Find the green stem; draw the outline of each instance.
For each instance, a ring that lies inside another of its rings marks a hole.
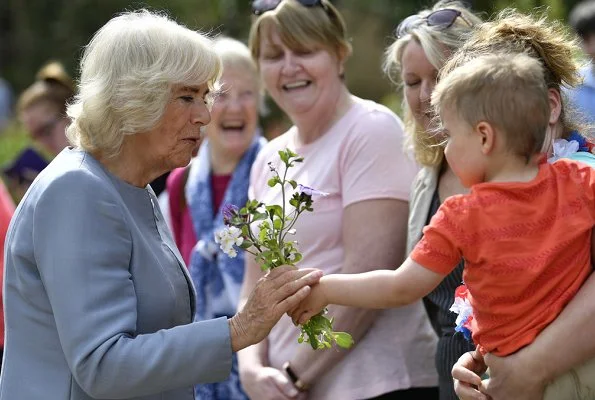
[[[283,178],[281,182],[282,202],[282,210],[281,227],[279,231],[278,240],[278,244],[281,249],[282,243],[283,237],[283,232],[285,224],[285,192],[286,178],[289,167],[289,166],[290,165],[286,164]]]

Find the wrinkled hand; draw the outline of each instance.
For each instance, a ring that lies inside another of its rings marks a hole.
[[[486,400],[490,398],[480,391],[482,384],[481,375],[486,372],[487,367],[483,357],[479,351],[471,351],[462,355],[453,367],[452,374],[454,381],[454,386],[457,396],[462,400]]]
[[[257,282],[242,310],[230,319],[231,337],[233,351],[237,351],[263,340],[268,334],[272,328],[286,312],[295,308],[310,292],[310,285],[316,284],[322,276],[322,271],[313,269],[297,269],[291,266],[281,266],[270,271]]]
[[[483,381],[482,386],[480,390],[494,400],[505,400],[509,399],[522,400],[542,400],[546,384],[541,380],[537,369],[528,365],[524,362],[522,350],[506,357],[501,357],[491,354],[485,355],[485,362],[490,371],[490,378]]]
[[[255,367],[241,374],[241,379],[242,385],[246,393],[251,399],[266,400],[300,400],[305,398],[306,394],[298,391],[286,375],[280,370],[270,367]]]
[[[311,287],[310,294],[305,299],[300,302],[298,306],[289,312],[288,315],[292,318],[294,325],[303,324],[315,315],[319,313],[329,304],[322,285],[318,284]]]

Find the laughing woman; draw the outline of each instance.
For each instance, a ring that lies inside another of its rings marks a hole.
[[[246,204],[247,198],[250,170],[257,154],[266,141],[259,135],[257,127],[259,106],[259,81],[257,69],[247,46],[238,41],[228,38],[220,38],[215,41],[214,48],[222,60],[223,72],[220,82],[222,86],[214,101],[211,112],[211,121],[206,128],[206,140],[190,167],[174,170],[168,179],[171,219],[176,242],[189,268],[192,279],[197,291],[197,305],[195,319],[200,321],[223,316],[232,316],[237,308],[240,289],[244,273],[244,252],[240,251],[237,257],[231,258],[224,255],[214,241],[213,232],[223,227],[222,206],[226,204]],[[196,386],[196,399],[213,400],[229,400],[246,399],[237,374],[237,362],[234,355],[232,371],[229,379],[223,382]]]

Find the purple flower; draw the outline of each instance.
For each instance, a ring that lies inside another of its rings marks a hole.
[[[299,192],[313,197],[319,196],[323,197],[328,195],[330,193],[319,191],[313,188],[300,184],[298,184],[298,188]]]
[[[239,211],[238,207],[232,204],[225,204],[222,209],[223,220],[225,225],[230,225],[233,218],[234,217],[238,215]]]

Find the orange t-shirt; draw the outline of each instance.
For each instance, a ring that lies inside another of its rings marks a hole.
[[[591,233],[595,223],[595,170],[585,164],[568,160],[560,160],[552,164],[540,164],[538,176],[530,182],[508,183],[484,183],[473,186],[470,194],[450,197],[441,206],[424,231],[424,236],[410,255],[414,261],[437,273],[448,274],[464,257],[465,267],[463,278],[468,288],[470,302],[473,308],[472,336],[481,351],[504,356],[512,353],[531,342],[561,311],[574,296],[591,272]]]

